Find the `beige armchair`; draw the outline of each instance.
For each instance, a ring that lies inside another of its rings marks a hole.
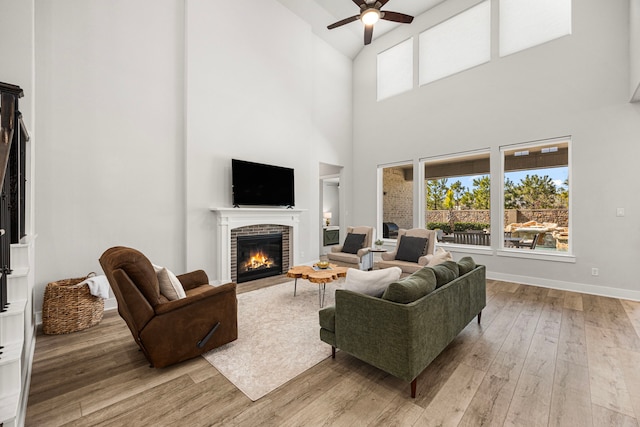
[[[332,247],[331,252],[327,254],[327,258],[331,261],[343,266],[365,270],[370,270],[373,266],[371,254],[369,252],[372,243],[373,227],[363,226],[357,227],[348,227],[345,242],[341,245]],[[365,236],[361,244],[361,247],[354,251],[353,248],[345,248],[346,244],[350,238],[348,234],[360,235],[364,234]]]
[[[428,264],[433,257],[435,245],[437,239],[435,230],[420,229],[416,228],[407,230],[401,228],[398,232],[397,246],[395,251],[381,254],[382,260],[377,263],[377,268],[387,268],[396,266],[401,268],[404,273],[412,274]],[[417,262],[413,262],[401,259],[395,259],[398,255],[398,250],[402,244],[402,240],[404,236],[413,237],[427,238],[428,240],[423,250],[421,255],[417,258]]]

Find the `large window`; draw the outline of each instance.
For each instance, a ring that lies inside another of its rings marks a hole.
[[[504,247],[528,251],[533,250],[539,253],[570,253],[570,204],[569,179],[570,175],[569,154],[570,138],[562,138],[526,144],[513,145],[501,148],[504,167]]]
[[[378,54],[377,59],[377,99],[378,101],[413,89],[413,39],[409,39]]]
[[[445,244],[457,244],[481,246],[491,246],[490,167],[490,155],[488,151],[475,151],[469,153],[426,159],[422,160],[424,169],[425,224],[428,229],[438,229],[438,240]]]
[[[420,86],[442,78],[490,61],[491,23],[491,15],[490,2],[486,1],[474,7],[451,18],[420,34],[420,66]]]
[[[517,0],[500,0],[500,56],[505,56],[560,37],[571,34],[571,0],[531,0],[527,1]]]
[[[397,238],[397,232],[399,228],[409,229],[413,228],[413,163],[400,163],[398,164],[381,166],[378,168],[379,174],[381,194],[380,195],[380,208],[378,233],[378,237],[393,239]]]

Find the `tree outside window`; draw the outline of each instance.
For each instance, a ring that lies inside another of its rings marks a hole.
[[[505,236],[504,245],[511,248],[551,252],[567,252],[569,248],[569,140],[563,139],[542,142],[543,143],[512,146],[502,149],[504,160],[504,226]]]

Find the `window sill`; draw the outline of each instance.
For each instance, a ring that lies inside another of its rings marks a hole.
[[[497,256],[532,259],[557,262],[572,263],[576,263],[576,257],[573,255],[565,253],[544,253],[523,249],[500,249],[496,251]]]
[[[488,246],[466,245],[451,243],[441,243],[436,243],[436,247],[445,249],[446,251],[453,252],[461,252],[474,254],[485,255],[493,255],[493,249]]]

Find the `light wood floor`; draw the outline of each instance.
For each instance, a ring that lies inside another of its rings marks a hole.
[[[416,399],[409,398],[409,385],[342,352],[338,352],[335,360],[329,358],[258,401],[253,403],[201,357],[173,367],[159,370],[151,369],[137,348],[124,322],[113,312],[106,313],[101,325],[69,335],[37,337],[26,426],[78,425],[148,426],[165,425],[314,426],[321,425],[344,426],[474,426],[487,425],[546,426],[637,426],[640,419],[640,303],[503,282],[487,281],[487,301],[480,327],[474,320],[419,377]],[[254,285],[241,287],[240,292],[260,286]]]

